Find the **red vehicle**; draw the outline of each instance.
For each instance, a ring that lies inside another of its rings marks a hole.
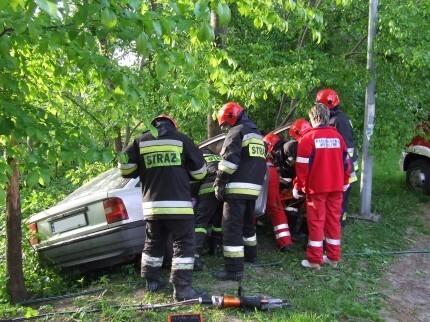
[[[416,129],[421,133],[414,137],[410,143],[406,145],[405,151],[403,151],[401,161],[400,159],[401,170],[406,172],[406,182],[409,187],[415,190],[424,192],[426,194],[430,194],[430,115],[428,120],[421,123]]]

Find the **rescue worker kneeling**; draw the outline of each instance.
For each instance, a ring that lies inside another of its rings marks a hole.
[[[218,166],[217,177],[214,184],[216,197],[224,203],[222,225],[223,238],[224,270],[213,273],[214,277],[220,280],[241,280],[243,277],[244,261],[255,262],[257,258],[257,249],[256,228],[254,222],[255,201],[261,191],[266,169],[264,142],[258,128],[247,116],[244,110],[239,104],[231,102],[224,105],[218,113],[218,122],[222,129],[229,129],[220,154],[223,159]]]
[[[203,179],[206,174],[206,165],[201,151],[197,148],[189,137],[177,131],[178,125],[169,115],[160,115],[151,122],[151,126],[155,127],[155,131],[148,131],[144,133],[123,150],[124,158],[122,158],[119,167],[121,175],[127,178],[139,176],[142,186],[143,204],[143,214],[146,221],[146,237],[144,249],[142,253],[141,274],[146,280],[146,287],[148,291],[156,291],[164,287],[168,283],[159,278],[165,250],[166,241],[171,233],[173,242],[173,254],[170,280],[174,288],[173,297],[177,300],[183,300],[206,296],[207,292],[194,290],[191,285],[193,272],[195,247],[194,218],[190,189],[190,178],[197,180]]]

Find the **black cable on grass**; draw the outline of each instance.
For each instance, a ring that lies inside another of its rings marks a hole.
[[[132,310],[145,311],[160,308],[174,307],[195,304],[199,304],[201,299],[193,299],[176,302],[156,304],[149,304],[145,305],[141,304],[126,305],[122,305],[112,306],[111,309],[126,310]],[[48,313],[30,317],[24,317],[12,318],[4,320],[0,320],[0,321],[21,321],[40,318],[56,316],[57,315],[72,315],[76,313],[84,313],[86,314],[102,312],[104,310],[100,308],[100,309],[77,310],[73,311],[64,311]]]
[[[361,256],[380,255],[386,255],[405,254],[423,254],[430,253],[430,250],[407,250],[403,251],[370,251],[362,253],[343,253],[342,256]]]
[[[106,291],[106,289],[100,288],[97,289],[87,290],[80,292],[76,293],[72,293],[64,295],[55,296],[43,298],[39,298],[27,300],[19,303],[21,305],[26,305],[49,301],[62,299],[80,296],[94,293],[104,291]]]

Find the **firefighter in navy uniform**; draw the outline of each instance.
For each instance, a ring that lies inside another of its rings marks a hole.
[[[202,180],[206,174],[206,165],[201,151],[197,148],[189,137],[179,132],[175,120],[169,116],[164,114],[155,118],[150,124],[155,127],[157,134],[153,134],[149,131],[145,132],[122,151],[125,156],[119,164],[120,173],[124,177],[140,177],[142,188],[143,201],[142,205],[144,217],[146,221],[146,242],[142,253],[141,276],[145,278],[147,290],[156,292],[167,284],[160,278],[160,274],[167,237],[171,234],[173,242],[173,254],[170,280],[174,288],[173,297],[177,300],[182,300],[205,296],[206,292],[194,290],[191,285],[193,272],[195,247],[194,216],[190,191],[190,180]]]
[[[265,150],[263,139],[256,125],[247,116],[244,110],[239,104],[231,102],[224,105],[218,113],[218,122],[222,129],[229,129],[220,154],[223,159],[218,166],[217,177],[214,184],[216,198],[224,201],[222,225],[223,240],[224,270],[214,273],[213,276],[219,280],[241,280],[243,277],[244,261],[255,262],[257,258],[257,247],[256,230],[254,219],[255,202],[261,190],[266,171]]]
[[[212,225],[210,235],[211,251],[213,255],[215,255],[218,247],[222,245],[222,226],[221,228],[223,203],[216,198],[215,193],[215,189],[213,185],[216,177],[219,162],[223,159],[218,155],[214,154],[210,149],[204,148],[202,151],[207,167],[207,174],[199,188],[198,195],[197,204],[195,208],[195,223],[196,249],[194,267],[194,271],[200,271],[204,269],[204,264],[200,257],[205,253],[205,245],[208,235],[209,226]]]
[[[341,111],[340,100],[337,92],[331,89],[323,89],[317,93],[315,101],[324,105],[329,109],[330,114],[329,125],[330,125],[336,128],[343,138],[346,144],[351,162],[350,185],[348,189],[343,192],[343,197],[341,221],[342,227],[346,223],[349,198],[351,187],[355,186],[358,181],[357,174],[358,170],[357,153],[355,146],[353,128],[352,123],[346,114]]]

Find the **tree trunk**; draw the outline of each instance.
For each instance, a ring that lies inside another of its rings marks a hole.
[[[207,116],[207,127],[208,139],[217,135],[221,133],[221,130],[217,122],[218,121],[214,121],[211,114],[209,113]]]
[[[215,38],[215,43],[217,48],[222,48],[223,46],[222,39],[221,35],[225,35],[227,31],[227,28],[222,28],[219,26],[219,22],[218,17],[215,11],[211,9],[211,25],[214,30]],[[208,138],[214,137],[215,136],[221,133],[221,130],[217,122],[213,120],[212,115],[210,110],[207,116],[207,130]]]
[[[8,158],[8,163],[12,170],[12,174],[9,178],[9,182],[6,187],[6,254],[7,288],[12,304],[18,303],[27,297],[27,292],[24,281],[22,255],[22,247],[21,243],[22,239],[22,233],[21,226],[22,218],[20,202],[19,181],[19,172],[17,160],[13,158]]]

